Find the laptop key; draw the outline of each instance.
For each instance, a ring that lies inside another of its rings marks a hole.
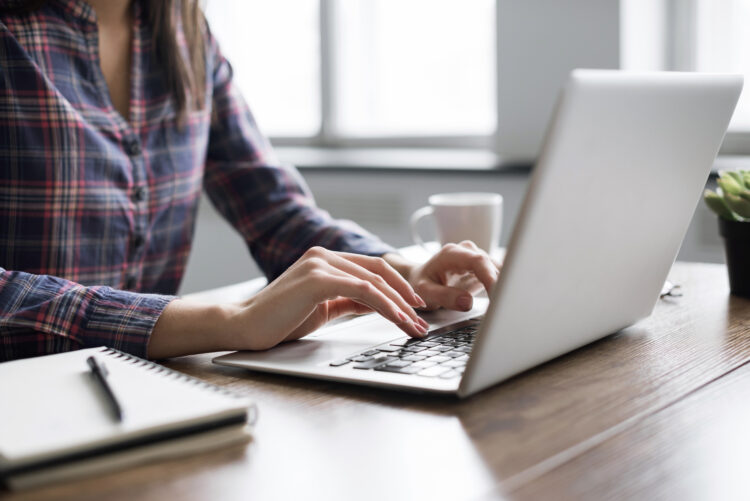
[[[401,368],[409,366],[412,362],[411,361],[399,360],[395,360],[391,362],[388,362],[386,365],[390,367]]]
[[[412,353],[412,354],[424,352],[428,348],[418,345],[413,345],[415,346],[410,346],[404,347],[402,351]]]
[[[421,360],[423,361],[417,361],[412,363],[411,367],[424,368],[432,367],[438,363],[425,360]]]
[[[381,346],[375,349],[378,351],[383,352],[397,352],[401,350],[401,347],[397,346],[392,346],[388,345],[386,346]]]
[[[466,355],[462,352],[454,351],[448,351],[450,352],[446,352],[442,353],[443,356],[447,356],[453,358],[458,358]]]
[[[349,363],[351,361],[347,359],[341,359],[343,360],[339,360],[331,362],[329,365],[334,367],[338,367]]]
[[[360,355],[355,357],[350,358],[351,361],[356,362],[365,362],[370,360],[374,358],[371,356]]]
[[[449,361],[439,364],[444,367],[449,367],[453,368],[466,366],[465,365],[465,361],[463,361],[454,359]]]
[[[405,360],[415,362],[423,360],[427,358],[427,357],[419,355],[410,355],[402,357],[402,360]]]
[[[380,357],[352,366],[356,369],[364,369],[362,370],[372,369],[381,365],[384,365],[397,359],[394,357]]]
[[[436,355],[438,356],[434,356],[427,359],[426,360],[438,363],[446,362],[450,360],[453,360],[449,357],[442,356]]]
[[[387,365],[383,366],[379,366],[373,369],[379,371],[396,373],[409,374],[413,374],[417,373],[422,370],[422,368],[409,366],[405,367],[394,367]]]
[[[364,356],[373,356],[378,354],[379,352],[378,350],[372,349],[373,350],[369,350],[361,354]]]
[[[430,356],[440,355],[440,353],[439,351],[429,350],[425,350],[420,352],[419,351],[419,356],[432,357]]]

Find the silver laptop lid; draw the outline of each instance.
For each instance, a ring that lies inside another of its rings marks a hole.
[[[627,326],[650,314],[686,231],[742,89],[742,76],[675,73],[636,74],[602,70],[575,70],[562,93],[512,237],[504,267],[458,393],[468,395]]]

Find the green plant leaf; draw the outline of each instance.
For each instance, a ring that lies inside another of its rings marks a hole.
[[[724,200],[724,198],[712,191],[708,189],[704,191],[704,200],[707,206],[720,217],[732,221],[738,221],[738,219],[729,208]]]
[[[740,187],[745,187],[742,174],[736,171],[731,171],[723,170],[718,172],[721,179],[725,179],[730,178],[734,180]]]
[[[734,177],[730,176],[725,176],[717,179],[717,183],[722,190],[725,195],[729,194],[738,195],[744,190],[744,184],[739,184]]]
[[[743,171],[742,174],[744,184],[747,189],[750,189],[750,171]]]
[[[750,200],[747,200],[739,196],[729,193],[725,195],[725,201],[728,207],[735,213],[745,219],[750,219]]]

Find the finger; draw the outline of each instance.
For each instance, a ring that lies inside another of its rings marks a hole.
[[[343,252],[335,252],[333,253],[360,266],[373,273],[379,275],[412,306],[419,307],[425,306],[424,300],[417,294],[407,280],[382,258],[361,255]]]
[[[373,283],[345,274],[338,274],[334,270],[321,285],[325,288],[326,295],[332,298],[342,297],[352,299],[371,308],[395,324],[406,333],[413,337],[423,337],[428,330],[419,323],[413,321],[388,297],[379,290]]]
[[[429,326],[425,321],[421,319],[403,297],[390,286],[383,277],[374,273],[343,257],[339,253],[316,247],[307,251],[306,265],[311,265],[324,276],[328,274],[343,274],[348,277],[354,277],[366,281],[376,288],[398,306],[403,314],[412,322],[418,326],[418,330],[426,331]],[[326,299],[334,299],[336,296],[326,296]],[[411,286],[407,282],[406,286],[411,290]],[[374,261],[379,258],[369,258]]]
[[[429,280],[425,280],[418,284],[418,288],[423,295],[430,298],[430,301],[435,303],[439,306],[444,308],[462,311],[469,311],[473,306],[473,297],[470,293],[463,289],[444,285]]]
[[[347,298],[339,298],[326,301],[318,305],[318,309],[301,325],[292,331],[283,341],[291,341],[299,339],[314,331],[326,323],[342,316],[349,315],[359,315],[374,312],[370,307]]]
[[[473,273],[465,273],[460,275],[456,274],[447,279],[443,285],[449,286],[465,290],[466,291],[473,295],[478,293],[484,289],[483,285]]]
[[[403,310],[407,314],[412,321],[421,324],[420,319],[410,304],[404,299],[403,295],[396,291],[384,277],[366,269],[358,264],[348,260],[336,253],[332,253],[328,260],[329,264],[353,276],[371,283]],[[410,292],[412,290],[410,285],[403,281]]]
[[[469,240],[464,240],[458,244],[472,250],[478,252],[487,253],[478,247],[473,241]],[[502,264],[500,260],[494,257],[490,256],[490,260],[495,267],[499,270],[502,268]]]
[[[373,312],[373,309],[366,305],[352,300],[348,298],[338,298],[338,299],[327,301],[327,322],[346,315],[360,315]]]
[[[470,240],[463,240],[465,241],[461,241],[458,245],[462,246],[474,251],[480,251],[479,247],[472,241]]]
[[[498,277],[498,271],[487,254],[482,251],[472,251],[463,246],[449,244],[441,249],[438,259],[444,270],[455,271],[469,271],[475,274],[489,294],[496,282]]]

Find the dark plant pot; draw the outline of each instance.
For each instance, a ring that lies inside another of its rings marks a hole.
[[[750,297],[750,222],[743,222],[729,221],[719,217],[719,228],[721,236],[724,238],[726,259],[728,271],[731,293],[738,296],[746,297]]]

